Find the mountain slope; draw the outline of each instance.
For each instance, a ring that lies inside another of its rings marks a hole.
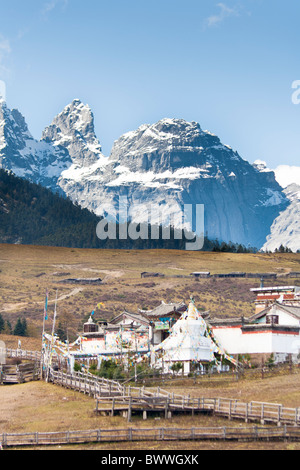
[[[5,102],[0,99],[0,168],[13,171],[15,175],[25,178],[33,182],[38,183],[55,191],[58,191],[57,181],[62,171],[68,168],[72,164],[68,151],[62,146],[54,146],[44,141],[38,141],[33,138],[29,131],[24,118],[18,110],[9,110]]]
[[[54,193],[47,189],[0,169],[0,243],[7,243],[30,244],[85,248],[100,247],[96,235],[96,226],[99,220],[95,215],[86,210],[74,205],[71,201]]]
[[[94,117],[89,106],[83,104],[80,100],[76,99],[64,108],[60,114],[56,116],[50,126],[45,129],[42,136],[42,141],[52,144],[54,148],[62,147],[67,151],[70,156],[73,166],[88,167],[97,162],[99,158],[103,157],[101,150],[101,146],[95,134],[94,127]]]
[[[274,221],[272,225],[266,242],[262,248],[265,251],[274,251],[282,245],[285,247],[289,248],[294,252],[300,249],[300,185],[294,184],[290,184],[284,191],[290,202],[287,208],[283,211],[280,214]]]
[[[287,200],[275,178],[273,172],[263,172],[249,164],[228,146],[222,144],[218,137],[207,131],[203,131],[198,123],[175,119],[164,119],[153,125],[143,125],[135,131],[123,135],[115,142],[109,159],[101,159],[88,169],[69,169],[63,172],[58,184],[72,200],[77,200],[83,207],[87,207],[99,215],[118,212],[119,196],[127,196],[130,215],[135,222],[146,221],[150,212],[144,209],[146,204],[165,208],[163,223],[173,220],[174,225],[179,224],[179,219],[185,204],[205,204],[205,231],[209,238],[235,242],[260,247],[264,243],[272,222],[287,205]],[[154,222],[158,221],[159,211],[154,212]]]
[[[120,197],[126,197],[128,204],[128,219],[137,222],[147,222],[160,225],[180,227],[184,205],[204,205],[205,233],[209,239],[261,247],[265,242],[273,222],[290,203],[275,178],[273,172],[247,162],[228,146],[221,143],[219,138],[207,131],[203,131],[198,123],[185,121],[181,119],[164,119],[154,124],[144,124],[134,131],[126,133],[115,142],[109,157],[104,156],[94,130],[94,117],[90,108],[79,100],[74,100],[59,113],[44,131],[40,141],[33,139],[22,115],[16,110],[10,111],[4,102],[0,102],[0,168],[11,170],[17,175],[66,195],[74,202],[100,216],[118,216]],[[195,230],[195,221],[187,228]]]
[[[185,240],[175,240],[173,236],[168,240],[159,239],[155,240],[128,240],[121,241],[112,239],[101,240],[97,238],[96,229],[100,218],[93,213],[74,204],[67,198],[54,193],[50,190],[20,177],[16,177],[13,173],[0,169],[0,243],[55,246],[83,248],[132,249],[185,249]],[[205,250],[221,249],[216,243],[205,240]],[[236,246],[221,247],[222,251],[240,251],[244,247]],[[149,234],[152,227],[148,227]]]

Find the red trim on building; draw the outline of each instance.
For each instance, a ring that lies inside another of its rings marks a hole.
[[[290,335],[299,336],[299,333],[295,332],[284,331],[276,330],[266,330],[260,329],[262,330],[254,331],[242,331],[242,334],[259,334],[266,333],[277,334]]]
[[[231,328],[232,329],[237,328],[241,329],[242,327],[241,323],[240,325],[231,325],[225,326],[227,325],[216,326],[212,326],[213,331],[215,329],[227,329]]]

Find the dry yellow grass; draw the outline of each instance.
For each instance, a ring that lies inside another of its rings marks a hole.
[[[224,418],[203,415],[189,416],[176,416],[169,420],[151,418],[146,421],[134,417],[131,423],[121,417],[108,417],[96,416],[93,411],[95,406],[94,399],[73,391],[40,381],[18,385],[0,386],[0,432],[14,432],[18,433],[35,432],[50,432],[72,430],[99,429],[114,429],[131,427],[140,429],[142,434],[144,427],[188,427],[246,426],[244,422],[230,421]],[[258,400],[280,403],[292,407],[299,405],[299,398],[300,374],[293,374],[280,377],[275,377],[262,380],[258,379],[253,381],[243,380],[211,385],[209,382],[194,384],[192,380],[185,381],[185,385],[177,381],[167,387],[177,393],[188,393],[192,396],[204,397],[228,397],[237,398],[243,401]],[[148,450],[167,450],[242,449],[295,449],[300,450],[300,443],[238,443],[194,442],[140,442],[142,443],[92,444],[69,447],[74,448],[102,449],[119,451],[131,449]]]
[[[190,279],[168,278],[141,279],[140,273],[144,271],[158,271],[168,275],[188,275],[194,271],[208,271],[212,273],[237,271],[256,272],[274,272],[299,271],[300,254],[247,254],[213,253],[153,250],[145,251],[90,250],[12,245],[0,245],[0,312],[4,319],[9,320],[13,325],[19,316],[25,315],[32,338],[21,338],[23,349],[40,350],[41,331],[45,290],[49,289],[50,298],[49,307],[50,320],[53,312],[55,291],[59,290],[58,320],[66,315],[73,315],[73,335],[81,331],[82,323],[99,302],[104,302],[104,309],[95,312],[97,318],[103,317],[109,319],[123,310],[135,311],[139,308],[152,308],[162,302],[187,300],[193,295],[199,308],[210,310],[212,315],[221,316],[250,315],[253,311],[252,297],[249,288],[259,285],[259,280],[201,280],[197,282]],[[26,384],[0,387],[0,432],[48,431],[122,427],[129,425],[120,417],[110,418],[96,417],[93,412],[94,400],[86,396],[42,382],[34,382]],[[299,374],[286,377],[252,381],[242,381],[211,386],[206,383],[194,385],[192,381],[183,387],[179,382],[173,390],[177,393],[189,393],[193,396],[222,396],[235,397],[243,400],[276,401],[287,406],[299,406]],[[146,444],[91,445],[83,447],[112,450],[133,449],[163,450],[180,449],[223,449],[223,443],[152,443]],[[131,425],[135,427],[166,426],[209,426],[229,425],[228,421],[200,416],[193,418],[188,416],[164,420],[134,421]],[[82,286],[62,285],[57,282],[65,277],[102,277],[105,283],[99,286]],[[227,444],[225,449],[260,448],[259,444]],[[18,337],[1,335],[8,347],[17,348]],[[269,449],[290,448],[299,448],[298,444],[270,444]],[[261,448],[268,448],[264,442]]]
[[[0,314],[14,325],[20,315],[26,317],[31,336],[40,337],[42,321],[45,290],[49,289],[49,307],[50,317],[53,312],[56,288],[59,294],[58,311],[58,320],[66,315],[72,315],[72,332],[74,336],[81,331],[83,322],[100,301],[105,306],[96,312],[96,317],[109,319],[118,314],[124,309],[135,312],[140,308],[151,309],[161,302],[182,301],[188,302],[190,295],[194,296],[199,309],[210,310],[212,316],[248,316],[254,313],[253,296],[248,289],[259,285],[259,279],[221,280],[201,280],[197,282],[191,279],[171,277],[141,279],[141,272],[146,271],[162,272],[166,275],[188,275],[194,271],[209,271],[213,273],[223,273],[235,271],[258,272],[275,272],[280,273],[299,270],[300,254],[243,254],[153,250],[138,251],[120,250],[84,250],[78,249],[13,245],[0,245]],[[69,277],[101,277],[105,282],[99,286],[82,286],[59,284],[60,280]]]

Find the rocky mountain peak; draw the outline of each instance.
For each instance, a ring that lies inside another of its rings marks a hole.
[[[7,106],[6,102],[3,99],[0,103],[0,148],[6,147],[12,143],[19,148],[23,148],[26,144],[26,140],[34,140],[28,129],[28,127],[22,114],[16,109],[10,110]]]
[[[44,130],[42,137],[43,140],[56,146],[60,146],[68,150],[73,163],[79,166],[89,166],[96,162],[98,158],[102,156],[100,143],[95,135],[94,122],[94,117],[89,105],[84,105],[79,99],[75,99],[63,109],[63,111],[56,116],[49,127]]]
[[[57,190],[57,180],[63,170],[70,166],[71,161],[67,151],[62,148],[55,148],[50,144],[43,141],[39,141],[35,140],[29,131],[27,124],[23,115],[16,109],[10,110],[3,100],[0,104],[0,168],[13,171],[16,175],[41,184],[54,190]]]
[[[16,110],[10,111],[3,101],[0,106],[0,167],[12,170],[15,174],[39,183],[55,191],[59,190],[75,202],[99,215],[111,214],[118,211],[118,196],[126,195],[130,206],[129,213],[134,222],[143,222],[147,214],[136,210],[136,204],[149,204],[167,207],[166,220],[159,220],[163,225],[176,224],[185,204],[204,204],[205,232],[209,238],[241,243],[259,248],[264,244],[273,222],[291,202],[275,179],[275,174],[260,163],[251,165],[229,146],[223,144],[217,136],[201,128],[200,124],[179,119],[164,118],[153,124],[143,124],[137,129],[126,133],[114,142],[110,157],[103,157],[100,143],[95,134],[94,117],[89,106],[76,98],[64,108],[44,131],[40,142],[32,138],[23,116]]]
[[[235,174],[238,169],[237,163],[244,162],[231,147],[222,144],[217,136],[208,131],[203,131],[199,123],[193,121],[189,122],[182,119],[173,119],[165,118],[152,125],[146,124],[140,126],[137,130],[126,133],[115,142],[111,151],[110,160],[117,162],[131,170],[146,171],[150,170],[158,173],[164,170],[176,171],[180,168],[194,168],[205,171],[212,175],[216,175],[223,171]]]

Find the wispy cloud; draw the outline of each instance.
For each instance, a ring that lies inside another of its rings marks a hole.
[[[43,16],[46,16],[57,7],[60,7],[63,11],[67,7],[69,0],[50,0],[46,2],[43,5],[41,12]]]
[[[9,70],[6,64],[6,61],[11,52],[11,48],[9,40],[5,38],[0,34],[0,79],[5,78]]]
[[[234,7],[232,8],[228,6],[224,3],[218,3],[217,6],[219,10],[218,13],[207,18],[205,22],[206,26],[211,27],[216,26],[223,22],[226,19],[230,17],[236,16],[236,17],[240,15],[239,9],[238,7]]]

